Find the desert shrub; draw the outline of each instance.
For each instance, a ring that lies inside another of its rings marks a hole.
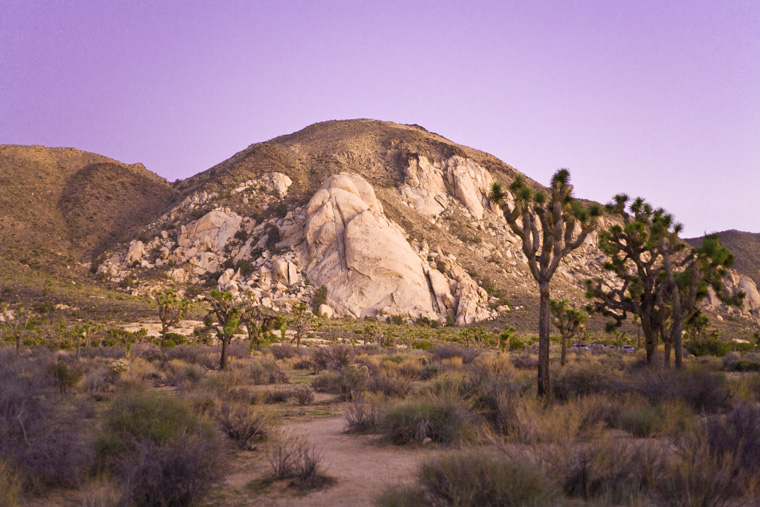
[[[197,364],[189,364],[176,359],[170,361],[166,379],[166,384],[174,386],[188,388],[197,384],[204,378],[205,374],[203,367]]]
[[[725,416],[711,416],[705,423],[707,442],[712,453],[719,456],[730,454],[735,456],[738,464],[741,468],[741,472],[753,475],[760,475],[760,405],[738,404],[731,413]]]
[[[22,481],[20,476],[10,462],[0,458],[0,505],[13,506],[19,505],[22,492]]]
[[[388,407],[384,409],[377,421],[378,429],[388,440],[397,445],[421,443],[429,437],[433,442],[447,444],[459,441],[465,441],[475,439],[477,431],[477,418],[470,408],[465,400],[453,395],[441,395],[421,398],[405,401]]]
[[[178,359],[190,364],[196,364],[207,369],[215,369],[218,365],[218,356],[211,354],[209,348],[197,345],[179,345],[165,351],[167,358],[170,360]]]
[[[355,353],[351,346],[343,345],[332,345],[327,347],[321,347],[314,349],[311,359],[316,373],[324,369],[328,369],[339,370],[347,367],[353,359]]]
[[[222,431],[239,450],[254,450],[257,444],[267,438],[271,421],[267,413],[258,408],[247,405],[225,403],[218,410],[214,416]]]
[[[104,415],[103,433],[95,443],[99,458],[104,465],[109,466],[123,456],[132,452],[136,443],[144,441],[149,441],[160,445],[177,439],[180,434],[185,436],[199,433],[211,439],[212,435],[210,427],[181,400],[161,393],[135,390],[129,390],[119,394],[113,401]]]
[[[109,371],[105,368],[99,368],[86,373],[84,381],[84,387],[87,393],[96,401],[101,401],[107,398],[108,394],[112,391],[113,387],[114,381]]]
[[[275,480],[286,479],[293,479],[292,485],[301,490],[312,490],[321,488],[334,482],[333,479],[324,474],[321,464],[323,457],[316,447],[310,444],[301,436],[294,437],[283,435],[271,443],[267,456],[271,469],[271,479]]]
[[[586,443],[575,443],[568,446],[549,449],[546,461],[551,474],[558,478],[565,494],[589,500],[593,499],[608,504],[639,504],[642,496],[655,486],[664,470],[666,459],[665,451],[659,445],[628,442],[623,440],[601,439]]]
[[[197,433],[186,433],[181,429],[173,439],[161,443],[150,439],[143,439],[135,442],[133,451],[120,460],[118,470],[124,486],[122,501],[127,504],[145,506],[171,506],[190,505],[204,497],[210,487],[222,479],[224,470],[221,449],[217,439],[207,438]]]
[[[266,400],[267,403],[283,403],[288,401],[292,395],[292,391],[288,389],[281,389],[275,388],[267,391]]]
[[[509,505],[550,505],[562,495],[559,488],[541,469],[536,463],[525,457],[508,459],[494,457],[484,453],[469,452],[469,453],[458,452],[437,457],[422,464],[418,477],[419,487],[409,492],[411,497],[421,501],[420,505],[496,506]],[[383,505],[399,505],[389,500],[387,491]]]
[[[637,404],[639,405],[628,406],[621,409],[617,416],[614,426],[630,433],[635,437],[644,438],[649,437],[663,428],[664,422],[664,414],[661,409],[645,404]]]
[[[367,390],[373,393],[377,393],[382,394],[388,397],[397,397],[402,398],[408,395],[411,390],[411,384],[408,379],[401,377],[384,374],[378,374],[369,377],[366,384]]]
[[[273,345],[271,348],[271,352],[275,359],[279,360],[291,358],[299,355],[299,349],[291,344],[287,343],[283,343],[281,344]]]
[[[690,354],[698,357],[708,355],[722,357],[730,352],[730,345],[717,338],[705,338],[698,340],[691,340],[686,343],[685,347]]]
[[[46,370],[52,356],[46,351],[34,351],[33,356],[19,357],[0,351],[0,459],[13,469],[21,479],[25,490],[39,492],[49,486],[75,487],[83,481],[93,462],[93,446],[89,424],[84,422],[80,409],[88,409],[91,403],[84,401],[80,407],[72,406],[66,397],[56,396],[57,386]]]
[[[526,352],[526,353],[515,354],[511,354],[511,361],[515,368],[523,370],[533,370],[537,368],[538,364],[538,358],[534,355]]]
[[[296,401],[300,405],[309,405],[314,402],[315,397],[314,390],[310,386],[304,385],[299,385],[293,389],[292,394]]]
[[[552,386],[552,391],[555,398],[559,400],[567,400],[601,392],[608,390],[614,378],[600,363],[593,361],[585,361],[575,364],[569,364],[560,370],[553,379]]]
[[[250,368],[250,375],[256,385],[275,384],[285,384],[289,383],[289,379],[287,373],[281,370],[279,366],[275,362],[263,360],[265,361],[253,361]]]
[[[374,500],[375,507],[416,507],[426,505],[433,505],[433,501],[429,497],[427,492],[419,485],[393,485],[385,488]]]
[[[337,393],[337,385],[341,375],[337,372],[325,372],[315,377],[312,381],[312,386],[315,391],[319,392],[335,394]]]
[[[736,474],[738,463],[734,454],[717,455],[712,452],[703,437],[690,438],[688,444],[680,443],[678,459],[672,461],[665,469],[656,485],[656,492],[660,503],[675,506],[704,506],[727,505],[730,499],[741,496],[741,485]]]
[[[346,431],[349,433],[370,433],[375,431],[377,419],[381,408],[379,403],[373,398],[366,398],[362,396],[357,398],[348,405],[345,411],[344,416],[346,420]]]
[[[65,393],[79,381],[83,375],[83,371],[81,365],[77,364],[69,364],[62,358],[57,359],[59,360],[50,363],[46,369],[47,373],[51,378],[58,392],[62,394]]]
[[[438,345],[433,348],[431,355],[432,361],[440,361],[457,357],[461,358],[464,364],[470,364],[481,352],[477,349],[466,347],[461,347],[453,345]]]
[[[341,400],[348,401],[352,400],[366,390],[368,375],[368,368],[365,366],[358,367],[353,365],[338,372],[327,372],[316,377],[312,382],[312,387],[319,392],[325,392],[338,395]]]
[[[712,372],[700,367],[684,368],[680,370],[671,370],[654,367],[639,370],[633,373],[628,381],[618,385],[617,389],[624,392],[635,392],[646,398],[652,406],[667,400],[681,399],[698,412],[719,412],[728,406],[730,399],[730,390],[724,374],[720,372]]]

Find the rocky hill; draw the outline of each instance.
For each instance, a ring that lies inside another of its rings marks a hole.
[[[420,127],[369,120],[322,122],[290,135],[255,144],[205,172],[171,185],[145,170],[74,150],[51,150],[39,147],[2,147],[0,165],[15,189],[0,195],[4,238],[11,232],[18,248],[31,244],[63,252],[69,259],[88,260],[98,282],[140,295],[168,283],[192,296],[212,286],[253,298],[265,305],[284,310],[297,301],[313,302],[315,295],[325,296],[320,312],[340,316],[444,320],[465,324],[501,317],[528,328],[536,326],[536,290],[523,259],[519,240],[510,232],[500,211],[489,204],[487,196],[492,181],[511,182],[518,171],[490,155],[455,143]],[[607,276],[602,269],[603,258],[592,237],[564,261],[553,283],[553,294],[583,304],[582,282],[590,276]],[[754,318],[760,310],[760,299],[740,310],[715,309],[730,318]],[[24,242],[37,231],[39,242]],[[11,247],[3,255],[19,255]],[[28,212],[17,214],[18,205]]]

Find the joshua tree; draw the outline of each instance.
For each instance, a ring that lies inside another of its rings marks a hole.
[[[251,354],[258,349],[262,339],[273,330],[282,327],[284,323],[283,319],[273,310],[260,305],[254,304],[252,300],[248,299],[242,310],[240,317],[240,322],[246,329],[250,342]]]
[[[497,182],[492,185],[490,199],[503,207],[503,213],[512,231],[521,239],[523,252],[532,275],[538,284],[540,297],[539,318],[538,397],[551,397],[549,377],[550,282],[562,259],[572,251],[582,245],[589,233],[595,229],[598,218],[601,214],[601,207],[595,204],[588,207],[573,199],[569,171],[561,168],[553,175],[548,193],[531,190],[519,174],[509,188],[514,197],[514,206],[510,208],[501,184]]]
[[[733,261],[733,255],[724,247],[719,244],[717,236],[707,236],[699,249],[690,249],[677,237],[683,226],[674,222],[673,217],[661,208],[655,209],[642,198],[637,198],[628,206],[629,196],[620,193],[607,207],[608,211],[620,217],[623,223],[613,225],[599,234],[599,246],[609,259],[604,267],[615,274],[621,283],[614,287],[607,287],[599,280],[587,280],[587,297],[593,299],[592,309],[614,319],[607,329],[618,328],[629,314],[637,316],[641,322],[648,362],[652,362],[660,337],[665,344],[665,361],[669,362],[671,344],[676,350],[676,367],[681,367],[682,355],[681,343],[683,326],[696,310],[696,303],[707,295],[707,287],[711,286],[726,303],[738,303],[744,295],[732,298],[725,295],[720,282]]]
[[[588,315],[584,311],[570,307],[569,302],[566,298],[560,301],[551,300],[550,307],[554,318],[553,322],[559,331],[561,336],[561,356],[560,363],[563,367],[566,363],[568,341],[570,341],[582,332],[588,319]]]
[[[158,307],[159,318],[161,322],[161,348],[165,349],[166,337],[170,328],[177,325],[188,313],[190,306],[190,302],[180,297],[170,288],[160,291],[154,291],[153,296],[157,303]]]
[[[516,329],[512,326],[506,324],[504,331],[499,334],[498,341],[500,352],[501,354],[510,350],[511,342],[512,337],[516,334]]]
[[[32,317],[32,311],[22,306],[12,309],[7,304],[3,304],[0,308],[0,315],[2,318],[2,323],[8,330],[15,340],[16,348],[16,353],[20,353],[20,346],[24,336],[29,328],[29,324]]]
[[[214,288],[204,299],[211,307],[204,321],[207,326],[215,326],[217,333],[217,337],[220,341],[222,346],[220,361],[220,371],[226,369],[227,355],[227,348],[234,335],[239,329],[240,320],[242,309],[239,303],[234,300],[232,294],[228,292],[220,292]]]
[[[300,347],[301,340],[309,335],[317,324],[316,317],[313,313],[309,312],[305,303],[301,302],[293,305],[292,308],[294,315],[292,326],[295,333],[293,338],[291,341],[295,342],[297,347]]]

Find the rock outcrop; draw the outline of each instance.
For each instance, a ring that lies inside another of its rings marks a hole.
[[[424,156],[410,158],[401,190],[402,194],[416,209],[421,214],[429,218],[437,216],[448,207],[449,196],[455,197],[477,219],[483,218],[484,211],[488,206],[488,195],[493,178],[487,170],[472,160],[455,155],[443,161],[431,161]]]
[[[308,203],[305,230],[308,260],[305,272],[314,284],[327,287],[329,304],[340,315],[350,314],[356,317],[403,314],[413,318],[419,317],[439,318],[433,309],[431,295],[422,262],[406,240],[401,229],[387,220],[371,186],[362,178],[353,174],[342,173],[329,177]]]

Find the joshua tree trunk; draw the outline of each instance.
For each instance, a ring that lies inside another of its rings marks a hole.
[[[229,341],[226,336],[221,337],[222,346],[219,370],[225,370],[227,361],[227,350]]]
[[[551,388],[549,374],[549,348],[550,343],[549,339],[550,321],[550,293],[548,280],[539,284],[540,294],[539,321],[539,352],[537,393],[539,397],[545,397],[549,398],[551,395]]]

